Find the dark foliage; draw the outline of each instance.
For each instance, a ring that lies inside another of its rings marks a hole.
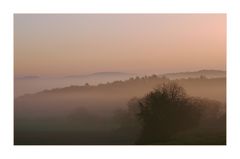
[[[173,135],[181,131],[198,126],[201,116],[201,109],[192,103],[187,96],[184,89],[173,82],[171,82],[162,85],[153,91],[148,94],[143,98],[139,100],[136,104],[139,109],[139,113],[137,113],[139,119],[142,127],[141,135],[136,143],[139,144],[150,144],[156,142],[163,142],[169,139]]]

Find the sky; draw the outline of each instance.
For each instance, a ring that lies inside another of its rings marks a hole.
[[[194,71],[204,69],[213,69],[226,70],[226,14],[14,14],[14,69],[15,75],[20,76],[38,75],[39,76],[61,76],[87,74],[98,72],[123,72],[144,74],[157,73]]]

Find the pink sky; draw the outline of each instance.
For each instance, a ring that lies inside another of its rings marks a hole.
[[[111,71],[116,71],[138,73],[156,73],[186,71],[192,71],[202,69],[217,69],[226,70],[226,14],[73,14],[51,14],[16,14],[14,17],[14,35],[15,75],[36,75],[57,76],[77,74],[84,74],[96,72]]]

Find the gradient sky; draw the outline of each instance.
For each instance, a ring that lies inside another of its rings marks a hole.
[[[28,75],[53,76],[60,76],[92,73],[97,72],[116,71],[138,73],[157,73],[187,71],[193,71],[203,69],[217,69],[226,70],[226,14],[72,14],[14,14],[14,53],[15,75],[23,76]]]

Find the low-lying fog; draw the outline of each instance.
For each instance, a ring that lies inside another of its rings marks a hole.
[[[61,88],[73,85],[83,85],[87,83],[91,85],[96,85],[101,83],[112,82],[118,80],[126,80],[133,76],[135,76],[134,74],[120,73],[111,72],[109,73],[102,73],[94,74],[83,76],[79,76],[59,77],[31,77],[33,76],[27,77],[15,78],[14,83],[14,94],[15,98],[22,95],[31,93],[35,93],[46,89]]]
[[[128,104],[134,97],[141,98],[158,86],[171,80],[165,77],[149,76],[150,77],[134,78],[124,81],[117,81],[110,83],[93,86],[89,85],[81,86],[73,86],[48,90],[35,94],[22,96],[15,99],[14,110],[15,140],[15,144],[134,144],[139,132],[138,122],[128,115]],[[226,78],[214,78],[210,79],[202,77],[200,78],[193,78],[172,80],[185,89],[188,96],[204,98],[219,101],[219,104],[202,100],[198,100],[202,103],[210,103],[208,107],[210,112],[210,116],[215,116],[220,108],[223,115],[225,111],[226,95]],[[225,124],[221,123],[221,129],[217,128],[212,132],[216,136],[220,135],[220,141],[224,144],[224,128]],[[207,131],[211,128],[213,126],[208,126]],[[203,143],[208,140],[203,139]],[[215,139],[211,142],[215,143]],[[221,118],[221,121],[226,121]],[[222,132],[219,134],[218,130]],[[207,123],[212,123],[208,121]]]

